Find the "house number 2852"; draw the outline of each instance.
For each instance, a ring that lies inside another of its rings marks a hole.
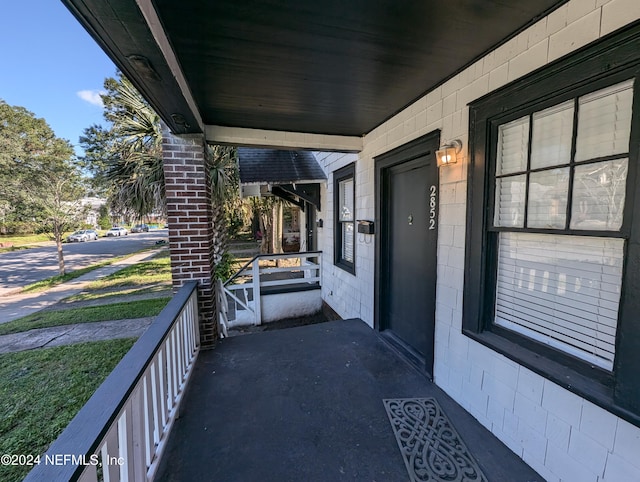
[[[435,184],[430,186],[429,203],[429,230],[434,230],[436,226],[436,188]]]

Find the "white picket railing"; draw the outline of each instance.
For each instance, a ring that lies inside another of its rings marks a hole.
[[[220,326],[220,333],[226,336],[228,326],[238,319],[239,312],[249,317],[254,325],[260,325],[262,320],[260,296],[262,287],[282,287],[305,284],[310,285],[321,285],[321,251],[280,254],[271,254],[257,255],[246,264],[223,285],[220,281],[217,286],[218,294],[218,315]],[[276,261],[276,266],[268,266],[269,261]],[[233,309],[229,309],[230,304]]]
[[[196,282],[188,282],[174,297],[71,422],[25,479],[25,481],[64,481],[77,480],[85,482],[152,481],[199,351],[198,312]]]

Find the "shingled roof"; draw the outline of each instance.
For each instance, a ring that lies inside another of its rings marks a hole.
[[[252,148],[238,148],[240,180],[241,184],[288,184],[318,182],[326,180],[326,176],[311,152],[305,151],[280,150]]]

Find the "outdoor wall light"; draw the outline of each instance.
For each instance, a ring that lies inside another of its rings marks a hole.
[[[160,81],[160,76],[154,68],[148,58],[140,55],[130,55],[126,58],[132,66],[137,72],[141,76],[149,80],[156,81]]]
[[[457,162],[457,154],[461,151],[462,147],[462,143],[459,139],[455,139],[449,143],[444,145],[439,149],[436,152],[437,163],[438,167],[443,165],[452,164]]]
[[[178,113],[174,113],[170,115],[175,124],[184,128],[185,130],[189,128],[190,126],[183,115]]]

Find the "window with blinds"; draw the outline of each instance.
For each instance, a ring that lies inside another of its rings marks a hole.
[[[344,261],[353,263],[354,259],[354,182],[352,178],[339,182],[339,197],[340,203],[339,220],[341,227],[342,242],[341,245],[342,251],[341,256]]]
[[[355,275],[355,164],[350,164],[334,172],[334,264],[348,272]]]
[[[623,240],[614,238],[536,234],[523,232],[505,232],[500,234],[496,292],[495,323],[518,332],[536,340],[562,350],[608,370],[612,370],[615,351],[615,341],[623,262]]]
[[[494,323],[566,352],[607,370],[612,370],[613,365],[624,255],[624,240],[619,234],[623,222],[631,126],[633,81],[626,81],[527,115],[499,126],[496,154],[493,230],[499,230]]]

